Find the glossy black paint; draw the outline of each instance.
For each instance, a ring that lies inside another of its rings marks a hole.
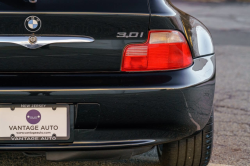
[[[127,44],[134,43],[142,43],[146,41],[148,37],[148,30],[165,29],[173,29],[181,31],[186,37],[190,45],[191,50],[194,57],[205,56],[199,54],[196,30],[198,25],[207,30],[205,26],[196,19],[173,6],[170,1],[160,0],[150,0],[148,5],[147,0],[127,1],[123,0],[115,3],[110,1],[90,0],[84,1],[78,0],[70,1],[64,0],[59,3],[56,1],[39,1],[35,4],[24,3],[23,1],[17,0],[13,2],[2,0],[0,8],[0,18],[1,22],[0,29],[0,35],[32,35],[24,28],[24,20],[32,14],[38,16],[42,21],[42,27],[35,35],[40,36],[53,35],[51,36],[66,35],[81,35],[93,37],[96,40],[92,43],[54,44],[35,50],[31,50],[15,44],[5,43],[0,43],[1,55],[0,68],[0,72],[87,72],[110,71],[120,71],[121,60],[123,49]],[[136,32],[143,33],[143,37],[131,38],[116,38],[118,32]]]
[[[37,15],[42,21],[42,28],[35,35],[39,36],[78,35],[91,36],[96,40],[91,43],[54,44],[34,50],[30,50],[20,45],[8,43],[0,43],[0,48],[1,52],[0,59],[0,72],[77,72],[100,71],[120,71],[121,59],[124,47],[129,43],[139,43],[144,42],[147,38],[149,19],[149,15],[132,15],[134,16],[110,14],[112,15],[98,14],[58,14],[39,14]],[[24,20],[30,15],[26,14],[0,14],[0,19],[2,23],[0,27],[0,35],[9,34],[13,35],[26,34],[30,37],[30,33],[24,28]],[[116,38],[118,32],[135,32],[143,32],[145,36],[136,38]]]
[[[1,142],[0,150],[16,150],[27,151],[32,150],[36,151],[81,150],[116,149],[141,146],[150,146],[182,139],[202,130],[211,115],[215,85],[215,55],[200,55],[198,51],[197,37],[195,29],[197,25],[205,27],[197,20],[176,8],[169,1],[161,0],[138,0],[134,1],[124,0],[115,1],[111,0],[75,0],[71,1],[65,0],[59,1],[41,0],[36,4],[29,4],[16,0],[10,2],[6,0],[0,0],[0,22],[0,35],[30,35],[23,26],[24,19],[31,15],[37,15],[43,22],[43,27],[36,35],[82,35],[91,36],[96,40],[92,43],[76,44],[54,44],[35,50],[29,50],[14,44],[0,44],[0,103],[18,104],[29,103],[44,103],[48,104],[67,103],[74,109],[74,127],[71,142],[64,143],[38,144],[34,145],[30,142]],[[123,48],[129,43],[142,43],[146,41],[148,31],[155,29],[177,29],[185,35],[189,43],[194,59],[193,65],[185,69],[172,71],[125,73],[120,71],[121,60]],[[143,32],[144,36],[140,38],[116,38],[117,32]]]
[[[1,75],[0,103],[12,103],[19,104],[24,102],[31,103],[68,103],[75,106],[79,103],[98,103],[100,106],[100,112],[97,126],[95,130],[91,129],[84,125],[84,121],[87,117],[78,116],[76,112],[75,120],[76,124],[74,132],[74,141],[83,142],[98,141],[135,140],[141,139],[144,140],[155,140],[154,144],[173,141],[190,135],[202,129],[207,122],[211,114],[215,85],[215,66],[214,55],[193,60],[194,64],[190,67],[182,70],[145,73],[120,73],[94,74],[31,74]],[[92,114],[85,114],[89,119],[88,124],[96,124],[96,118],[92,118]],[[19,80],[23,80],[26,83],[21,86]]]
[[[177,8],[172,4],[170,0],[149,0],[150,2],[151,16],[149,29],[175,29],[180,31],[185,35],[188,42],[189,42],[190,48],[194,58],[196,58],[200,56],[204,56],[199,53],[197,36],[196,27],[200,26],[205,29],[210,36],[212,36],[211,35],[208,29],[197,19]],[[213,54],[213,52],[210,53]]]
[[[201,57],[194,60],[193,65],[185,69],[179,70],[168,71],[146,72],[132,72],[122,73],[124,72],[116,73],[106,73],[108,72],[100,73],[86,73],[78,74],[66,73],[62,74],[58,73],[43,74],[39,73],[20,74],[16,73],[2,74],[0,76],[1,81],[0,86],[1,84],[0,92],[13,92],[20,93],[18,92],[40,93],[47,92],[45,93],[64,92],[67,94],[68,91],[79,92],[84,92],[88,94],[88,91],[128,90],[132,89],[145,90],[157,89],[161,88],[170,89],[181,89],[197,85],[207,81],[212,78],[215,73],[215,58],[214,54],[209,56]],[[2,97],[0,102],[11,102]],[[67,102],[68,98],[67,99],[58,101],[59,102]],[[20,85],[20,80],[25,81]],[[39,102],[39,99],[34,102]]]
[[[81,129],[74,129],[74,140],[75,144],[61,145],[56,143],[52,144],[38,145],[34,147],[30,145],[20,145],[15,146],[11,145],[11,149],[9,145],[0,145],[0,150],[8,149],[9,150],[39,150],[39,146],[46,150],[55,150],[59,148],[66,150],[106,149],[153,145],[174,141],[187,137],[202,129],[207,122],[211,113],[214,93],[214,86],[215,82],[213,77],[206,83],[189,88],[168,90],[164,89],[152,90],[138,90],[116,91],[112,90],[108,91],[88,92],[52,92],[47,94],[44,92],[38,93],[33,95],[26,92],[1,92],[1,98],[5,97],[7,99],[13,98],[12,101],[21,102],[26,101],[33,102],[42,101],[47,102],[52,101],[65,101],[66,97],[70,99],[66,101],[74,101],[90,103],[94,103],[98,101],[101,107],[100,117],[98,125],[96,129],[84,129],[85,125],[76,127]],[[140,142],[129,144],[125,140],[154,140],[149,142]],[[113,146],[118,139],[122,142],[119,145]],[[96,144],[103,141],[108,141],[108,144]],[[85,116],[83,120],[76,116],[76,121],[84,121]],[[83,142],[83,144],[79,143],[76,142]],[[92,123],[96,122],[95,119]]]
[[[38,0],[37,3],[33,4],[29,3],[26,3],[22,0],[0,0],[0,4],[1,4],[0,10],[4,12],[11,12],[15,11],[16,12],[104,12],[127,13],[148,13],[148,4],[147,0],[137,0],[133,1],[123,0],[116,1],[110,0],[104,0],[106,1],[100,0],[66,0]]]
[[[30,32],[26,30],[24,23],[25,19],[31,15],[35,15],[41,19],[42,23],[41,29],[34,34],[37,36],[52,36],[65,35],[72,36],[76,35],[81,36],[90,36],[96,40],[92,43],[55,44],[52,44],[33,51],[18,45],[9,43],[0,43],[0,48],[1,52],[0,59],[0,72],[73,72],[106,71],[120,71],[121,59],[124,47],[129,43],[141,43],[147,40],[148,27],[150,15],[147,0],[138,0],[134,2],[125,0],[114,1],[112,0],[62,0],[58,1],[44,0],[39,1],[35,4],[25,3],[21,0],[12,0],[14,1],[1,0],[0,3],[0,35],[26,35],[31,36]],[[134,32],[143,33],[143,37],[121,38],[117,38],[117,32]]]

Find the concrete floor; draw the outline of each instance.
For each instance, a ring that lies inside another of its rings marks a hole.
[[[213,156],[209,166],[223,166],[227,165],[242,166],[250,166],[250,17],[250,4],[238,3],[217,4],[199,3],[178,2],[172,1],[178,7],[202,21],[210,30],[213,36],[217,59],[217,75],[215,101],[215,136]],[[40,165],[63,166],[69,165],[94,166],[98,165],[105,166],[126,166],[130,165],[143,166],[159,166],[159,162],[154,148],[151,152],[136,156],[129,160],[115,161],[105,161],[99,162],[95,161],[85,162],[70,162],[58,163],[46,161],[44,157],[34,158],[29,158],[24,156],[20,153],[5,153],[0,156],[4,157],[0,161],[0,165],[19,165],[26,166],[33,165],[40,166]]]

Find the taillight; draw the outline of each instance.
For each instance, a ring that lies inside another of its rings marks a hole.
[[[144,71],[167,70],[172,70],[185,68],[192,65],[192,58],[188,43],[183,35],[179,31],[169,30],[164,31],[149,31],[149,37],[147,42],[143,44],[131,44],[125,47],[123,54],[123,57],[121,71]]]

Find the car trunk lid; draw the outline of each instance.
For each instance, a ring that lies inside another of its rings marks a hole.
[[[0,1],[0,18],[1,22],[0,29],[0,72],[88,72],[111,71],[120,71],[121,60],[124,47],[129,43],[141,43],[147,40],[149,18],[149,14],[147,0],[139,0],[135,1],[119,0],[120,1],[109,0],[38,0],[36,4],[26,3],[21,0],[15,0],[11,1],[5,0]],[[41,42],[41,37],[53,37],[55,41],[58,37],[77,38],[90,38],[94,40],[90,42],[53,42],[34,49],[30,49],[21,44],[14,42],[10,42],[10,37],[25,37],[26,44],[32,45],[29,40],[30,37],[36,37],[37,43]],[[26,19],[33,15],[40,20],[41,26],[37,32],[29,32],[32,30],[26,28],[28,24]]]

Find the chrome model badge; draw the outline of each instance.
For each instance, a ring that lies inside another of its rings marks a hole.
[[[27,18],[26,19],[24,23],[26,29],[31,32],[36,32],[41,29],[42,24],[41,20],[36,16],[30,16]]]

